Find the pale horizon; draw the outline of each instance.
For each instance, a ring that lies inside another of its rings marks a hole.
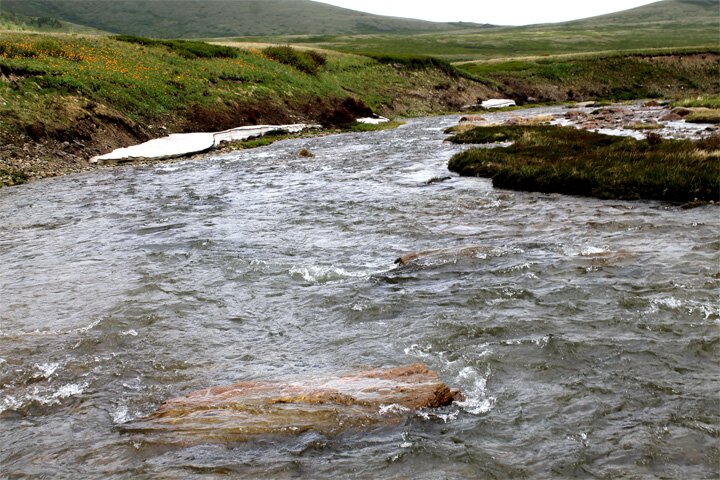
[[[540,2],[536,0],[506,0],[502,2],[475,0],[446,0],[442,2],[419,0],[316,0],[321,2],[368,13],[441,22],[466,22],[501,25],[523,25],[561,22],[591,17],[630,9],[657,2],[659,0],[614,0],[592,1],[564,0],[547,0]]]

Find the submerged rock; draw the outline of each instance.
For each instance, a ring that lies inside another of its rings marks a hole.
[[[459,391],[451,389],[440,380],[437,374],[420,363],[396,368],[372,370],[349,375],[305,378],[289,383],[245,382],[202,390],[164,402],[158,410],[145,418],[122,426],[123,431],[159,436],[158,441],[171,442],[243,441],[262,435],[295,434],[310,431],[326,434],[337,434],[349,429],[364,428],[385,424],[398,423],[420,409],[440,408],[463,398]]]
[[[494,250],[484,246],[473,245],[461,247],[436,249],[415,252],[407,254],[396,259],[395,264],[400,266],[417,265],[428,263],[443,263],[449,259],[456,259],[460,257],[471,257],[486,256]]]

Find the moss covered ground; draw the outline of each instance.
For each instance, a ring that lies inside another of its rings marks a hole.
[[[663,140],[652,134],[645,140],[605,135],[568,127],[546,126],[501,126],[497,127],[478,127],[451,137],[450,141],[463,144],[483,144],[499,142],[513,142],[510,146],[494,148],[474,148],[454,156],[449,163],[449,169],[462,175],[492,178],[494,187],[517,190],[567,194],[602,198],[631,200],[644,199],[683,203],[698,201],[718,201],[720,194],[720,136],[716,135],[702,141],[678,140]]]

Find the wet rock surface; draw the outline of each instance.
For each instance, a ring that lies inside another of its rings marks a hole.
[[[224,442],[241,441],[263,435],[292,435],[312,431],[323,434],[337,434],[350,429],[361,429],[386,424],[395,424],[422,409],[436,409],[464,399],[462,394],[444,384],[435,373],[422,364],[414,364],[394,368],[363,371],[353,374],[304,378],[289,383],[244,382],[202,390],[164,402],[157,411],[142,419],[122,426],[122,431],[149,435],[159,442]]]

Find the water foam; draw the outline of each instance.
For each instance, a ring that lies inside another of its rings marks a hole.
[[[457,377],[458,384],[464,385],[463,391],[465,395],[465,401],[454,402],[466,412],[475,415],[485,414],[491,411],[495,404],[496,400],[493,396],[488,396],[486,391],[487,381],[491,373],[489,367],[484,376],[472,367],[469,366],[462,369]]]
[[[73,383],[69,383],[61,386],[57,390],[43,393],[39,387],[33,388],[31,392],[27,393],[20,397],[8,395],[4,398],[0,404],[0,414],[9,410],[18,410],[36,404],[48,406],[61,404],[62,400],[82,394],[89,385],[86,383],[77,384]]]
[[[291,277],[300,278],[307,282],[314,283],[327,283],[336,281],[340,281],[351,278],[359,278],[368,277],[370,274],[366,272],[350,272],[342,268],[333,266],[313,266],[304,267],[300,266],[293,266],[289,271]]]
[[[36,368],[41,372],[32,376],[35,378],[42,378],[40,377],[48,378],[52,376],[56,371],[59,368],[60,364],[56,362],[40,364],[35,364],[35,368]]]

